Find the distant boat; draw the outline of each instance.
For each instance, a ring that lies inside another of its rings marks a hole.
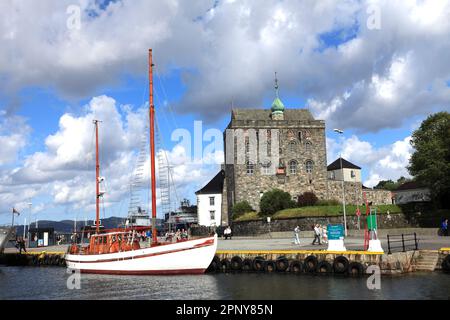
[[[100,169],[98,155],[98,120],[94,121],[96,132],[96,229],[94,234],[90,235],[88,247],[74,242],[69,248],[65,260],[69,269],[79,270],[84,273],[113,274],[139,275],[152,274],[162,275],[173,274],[197,274],[204,273],[214,257],[217,247],[217,235],[194,239],[182,240],[175,242],[165,242],[158,241],[156,226],[156,192],[155,159],[154,121],[153,88],[153,74],[152,51],[150,48],[149,53],[149,76],[150,94],[149,99],[150,133],[151,183],[152,205],[152,218],[151,227],[134,225],[116,229],[99,231],[99,200],[103,195],[99,187],[103,179],[99,175]],[[152,239],[148,246],[139,241],[142,234],[151,229]]]

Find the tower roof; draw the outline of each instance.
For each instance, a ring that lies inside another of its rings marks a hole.
[[[339,169],[341,169],[341,162],[340,160],[341,158],[339,158],[337,159],[327,167],[327,171],[333,171]],[[361,169],[360,167],[342,158],[342,165],[343,168],[352,169]]]
[[[225,174],[224,170],[221,170],[216,176],[205,185],[202,189],[198,190],[195,194],[215,194],[222,193],[223,186],[224,184]]]
[[[273,102],[272,105],[271,109],[272,113],[283,113],[285,108],[283,103],[282,102],[279,97],[279,88],[278,83],[277,74],[275,71],[275,87],[276,97]]]

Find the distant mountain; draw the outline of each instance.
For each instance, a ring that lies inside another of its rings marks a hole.
[[[74,226],[74,220],[53,221],[47,220],[38,220],[38,228],[54,228],[55,232],[66,233],[73,232]],[[107,229],[111,228],[115,228],[124,223],[126,218],[118,217],[110,217],[101,220],[101,224]],[[19,224],[16,228],[16,234],[21,235],[23,234],[24,226]],[[85,225],[85,221],[77,221],[77,230],[78,230]],[[91,220],[87,220],[87,225],[94,225],[95,221]],[[33,228],[35,227],[35,223],[32,223],[30,227]]]

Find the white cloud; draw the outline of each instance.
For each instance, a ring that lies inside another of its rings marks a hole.
[[[332,162],[338,157],[340,152],[342,152],[342,157],[347,160],[361,167],[363,171],[367,174],[367,179],[363,181],[364,185],[371,187],[375,186],[381,180],[386,180],[391,179],[395,181],[402,176],[406,177],[410,177],[406,167],[408,166],[410,157],[413,152],[413,148],[410,144],[410,136],[386,146],[377,148],[367,141],[363,141],[354,135],[349,138],[337,141],[333,139],[327,139],[327,143],[328,163]]]
[[[158,72],[167,72],[172,67],[181,68],[183,81],[186,88],[185,94],[176,106],[176,111],[200,113],[206,118],[217,118],[229,112],[229,104],[232,99],[237,107],[260,107],[263,100],[272,89],[273,72],[278,71],[282,96],[300,94],[308,99],[308,106],[315,110],[316,115],[345,128],[351,127],[366,131],[375,131],[385,127],[399,127],[404,119],[416,115],[424,115],[434,109],[449,109],[450,91],[446,83],[450,78],[450,62],[444,58],[450,50],[449,1],[377,1],[381,15],[381,30],[366,30],[367,6],[374,1],[343,1],[309,2],[267,0],[263,6],[256,0],[232,1],[201,1],[193,3],[179,0],[163,1],[125,0],[112,2],[103,10],[95,1],[84,1],[80,31],[66,28],[67,6],[74,3],[70,0],[55,1],[43,0],[37,6],[25,1],[8,0],[0,3],[0,62],[4,93],[15,92],[26,86],[54,87],[63,97],[85,98],[106,85],[118,85],[122,73],[145,76],[147,69],[147,48],[153,47]],[[326,34],[356,34],[340,44],[326,47]]]
[[[130,193],[130,184],[135,168],[141,137],[146,133],[147,109],[143,107],[135,110],[130,106],[118,106],[115,100],[107,96],[94,97],[84,108],[85,113],[81,115],[65,114],[61,116],[58,130],[45,139],[45,150],[36,152],[26,157],[21,166],[0,171],[0,212],[8,212],[13,206],[21,210],[28,208],[27,203],[33,198],[43,198],[52,200],[45,203],[35,203],[33,209],[41,211],[54,207],[77,212],[81,210],[88,213],[95,208],[95,152],[93,119],[101,120],[99,131],[99,147],[101,175],[105,178],[104,189],[106,193],[103,200],[106,208],[112,208],[115,214],[126,215]],[[201,159],[193,159],[181,145],[176,145],[172,150],[158,151],[165,152],[173,171],[172,193],[176,187],[178,199],[172,194],[172,202],[180,201],[182,197],[193,198],[193,193],[217,173],[219,163],[223,162],[223,153],[207,154],[206,158],[215,160],[214,164],[205,166]],[[147,152],[143,170],[144,189],[149,185],[149,157]],[[141,196],[142,206],[147,207],[149,193],[144,190]],[[159,181],[156,202],[160,203]],[[156,169],[158,174],[159,164],[157,160]],[[119,113],[120,108],[124,114]]]

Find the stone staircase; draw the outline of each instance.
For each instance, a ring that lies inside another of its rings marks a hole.
[[[421,249],[420,254],[415,263],[415,270],[418,271],[434,271],[438,261],[439,257],[439,251],[437,250],[422,250]]]

